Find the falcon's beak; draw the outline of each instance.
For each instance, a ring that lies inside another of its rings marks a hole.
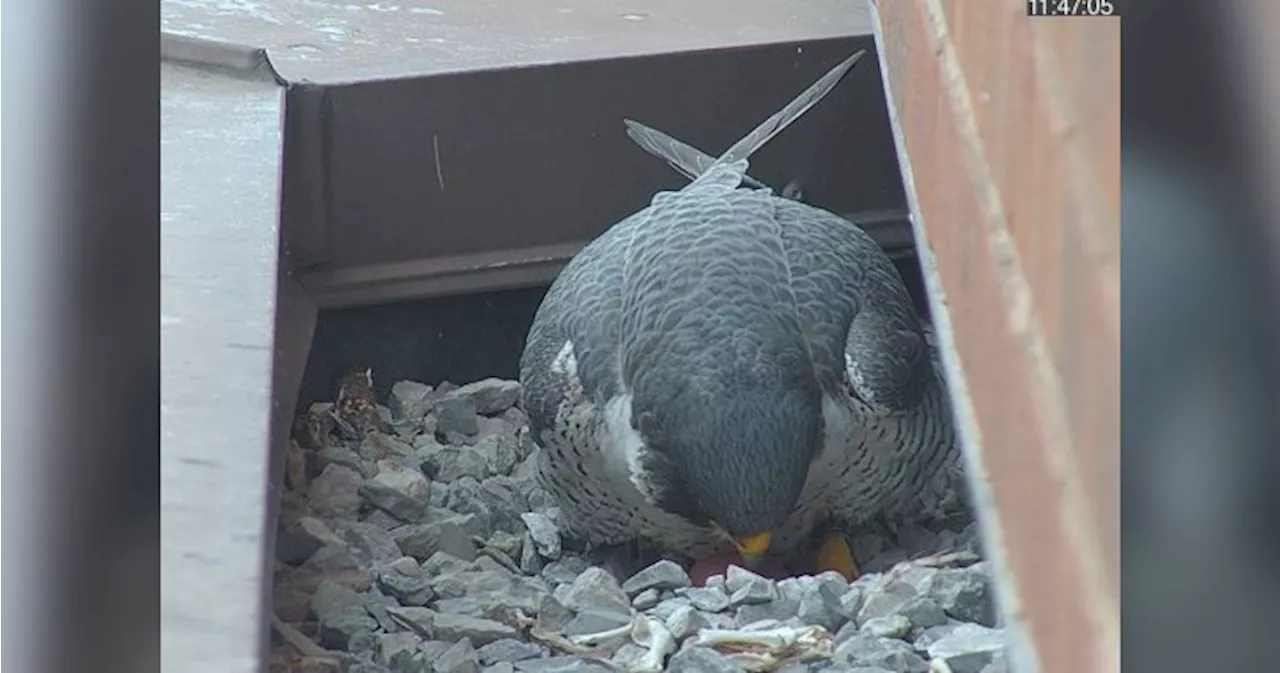
[[[771,542],[771,535],[768,531],[740,537],[734,537],[733,542],[748,569],[754,569],[759,563],[768,549]]]

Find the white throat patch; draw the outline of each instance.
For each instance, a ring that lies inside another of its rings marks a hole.
[[[641,460],[646,449],[642,436],[631,424],[632,395],[628,393],[623,393],[608,401],[604,410],[605,437],[602,442],[602,447],[605,451],[613,453],[612,457],[615,464],[625,465],[628,479],[649,502],[655,502],[654,491],[651,487],[643,470]]]

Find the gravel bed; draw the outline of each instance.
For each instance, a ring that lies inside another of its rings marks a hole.
[[[977,544],[972,523],[896,531],[862,530],[852,539],[864,575],[851,584],[835,573],[772,580],[734,566],[697,588],[681,563],[661,558],[629,577],[615,577],[572,540],[561,538],[556,505],[536,481],[534,447],[518,402],[519,383],[492,378],[462,386],[397,382],[383,405],[373,400],[368,372],[347,376],[335,403],[316,403],[298,423],[288,452],[277,534],[271,671],[377,673],[553,673],[576,671],[709,671],[997,673],[1005,670],[1004,638],[993,607],[988,563],[976,558]]]

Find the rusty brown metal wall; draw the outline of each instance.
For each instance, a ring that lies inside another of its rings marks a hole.
[[[986,538],[1001,574],[1000,592],[1006,618],[1020,634],[1013,658],[1019,669],[1056,673],[1119,670],[1119,399],[1119,19],[1027,19],[1024,1],[875,0],[877,40],[914,217],[917,243],[948,352],[946,359],[976,485],[986,503],[982,514]]]

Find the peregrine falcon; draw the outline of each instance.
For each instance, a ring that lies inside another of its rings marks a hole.
[[[767,551],[786,553],[821,526],[856,525],[873,518],[902,516],[936,506],[950,487],[943,474],[959,462],[944,385],[924,326],[894,265],[873,239],[853,223],[822,209],[780,196],[746,174],[748,156],[824,97],[864,54],[860,50],[716,159],[642,124],[627,119],[628,135],[693,180],[679,191],[657,193],[647,207],[612,226],[574,257],[549,288],[530,328],[520,365],[522,399],[539,452],[539,478],[559,502],[568,534],[601,547],[643,540],[694,559],[735,549],[750,566]],[[842,536],[835,543],[836,570],[857,574]]]

